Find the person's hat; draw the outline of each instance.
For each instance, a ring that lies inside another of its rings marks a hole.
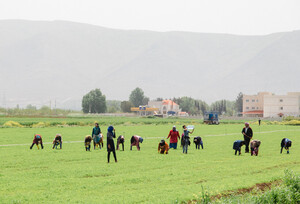
[[[176,128],[175,124],[173,127],[174,128]]]

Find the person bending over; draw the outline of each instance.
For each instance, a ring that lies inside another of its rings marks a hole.
[[[235,154],[236,156],[238,151],[240,156],[241,154],[241,148],[245,143],[245,141],[241,140],[236,140],[233,145],[233,149],[235,150]]]
[[[56,135],[53,141],[53,149],[56,148],[57,150],[57,146],[60,145],[60,149],[62,149],[62,138],[61,134],[56,134]]]
[[[292,141],[287,138],[283,138],[281,142],[281,150],[280,152],[281,154],[284,147],[287,151],[287,154],[289,154],[289,148],[291,147],[292,143]]]
[[[166,140],[161,140],[159,144],[158,145],[158,153],[163,154],[168,154],[169,146],[165,141]]]
[[[39,150],[39,145],[40,143],[42,150],[44,148],[42,140],[42,136],[39,134],[35,134],[34,137],[32,145],[31,144],[30,149],[32,149],[35,143],[37,147]]]
[[[124,152],[124,145],[125,139],[123,135],[120,135],[117,139],[117,150],[119,150],[119,145],[122,144],[122,149]]]
[[[131,142],[130,140],[131,143],[130,150],[132,150],[132,146],[136,146],[138,151],[140,151],[140,143],[144,142],[143,141],[143,138],[137,135],[135,135],[131,137]]]

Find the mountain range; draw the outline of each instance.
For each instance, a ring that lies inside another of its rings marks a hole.
[[[121,30],[80,23],[59,21],[0,20],[0,106],[15,107],[18,103],[21,107],[30,104],[38,106],[50,104],[59,108],[81,109],[81,96],[98,87],[108,100],[128,100],[131,91],[137,87],[142,88],[147,96],[153,99],[158,97],[167,98],[189,96],[209,102],[222,99],[234,100],[240,91],[246,94],[255,94],[260,91],[269,91],[278,94],[285,94],[292,91],[299,91],[300,79],[300,31],[284,32],[261,36],[243,36],[227,34],[198,33],[174,31],[170,32],[159,32],[139,30]]]

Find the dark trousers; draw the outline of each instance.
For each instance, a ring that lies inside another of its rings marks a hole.
[[[235,150],[235,155],[236,155],[238,151],[240,156],[241,152],[241,148]]]
[[[56,145],[56,149],[59,143],[60,146],[60,149],[62,149],[62,143],[61,142],[57,143],[54,143],[53,148],[54,149]]]
[[[108,164],[110,161],[110,155],[111,151],[108,151],[107,160],[108,158]],[[115,162],[117,162],[116,153],[117,152],[113,151],[113,155],[115,160]]]
[[[202,148],[203,150],[203,142],[199,142],[201,143],[199,144],[196,144],[196,149],[200,149],[200,144]]]
[[[32,149],[35,143],[31,143],[33,144],[30,146],[30,149]],[[42,150],[44,147],[43,148],[43,143],[40,143],[41,145]]]
[[[246,140],[245,138],[245,152],[248,153],[249,153],[249,146],[250,140]]]
[[[91,145],[89,144],[90,145],[85,145],[87,146],[85,147],[87,152],[89,150],[90,152],[90,149]]]
[[[122,149],[124,152],[124,143],[117,143],[117,150],[119,150],[119,144],[122,144]]]

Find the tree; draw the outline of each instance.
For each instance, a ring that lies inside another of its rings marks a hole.
[[[121,110],[121,106],[120,108],[121,102],[122,101],[112,100],[107,100],[106,102],[107,108],[107,112],[109,113],[113,113],[120,112]]]
[[[197,112],[195,105],[195,100],[193,98],[189,97],[183,97],[179,100],[181,100],[181,103],[179,105],[182,110],[183,111],[188,112],[190,114],[195,115]]]
[[[239,113],[243,111],[243,94],[244,93],[240,92],[237,97],[236,101],[235,102],[235,106],[234,104],[235,107],[235,111],[236,109],[237,113]]]
[[[133,104],[129,101],[122,101],[121,104],[121,110],[126,113],[127,112],[131,112],[131,107],[133,107]]]
[[[147,105],[147,104],[149,100],[149,98],[144,96],[144,93],[142,89],[138,87],[132,91],[130,95],[129,100],[133,105],[133,106],[137,107],[141,105]]]
[[[84,95],[82,101],[82,109],[84,113],[102,113],[106,112],[107,108],[106,103],[106,99],[105,95],[102,95],[102,93],[99,88],[94,90],[91,90],[88,94]]]

